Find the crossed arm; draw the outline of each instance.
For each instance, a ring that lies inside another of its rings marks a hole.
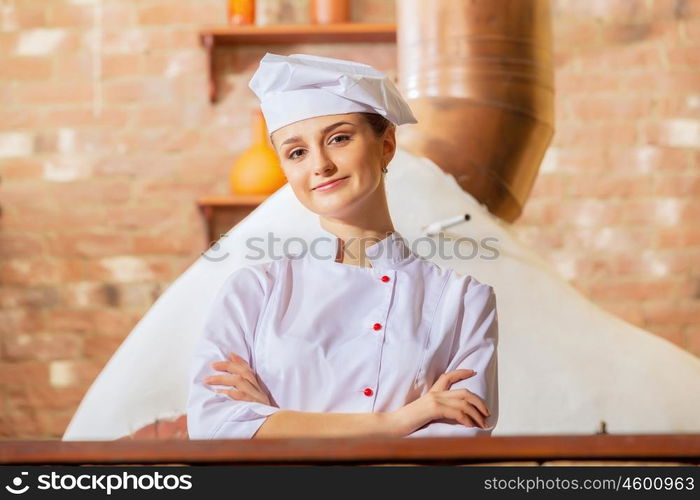
[[[332,437],[365,437],[372,436],[403,437],[435,419],[450,419],[469,427],[486,428],[485,419],[491,415],[483,400],[467,389],[448,389],[452,384],[471,377],[477,373],[472,370],[462,369],[443,374],[425,395],[396,411],[383,413],[317,413],[280,410],[268,416],[252,438]],[[255,374],[244,360],[232,353],[227,361],[214,362],[211,366],[223,374],[204,378],[204,383],[226,387],[214,390],[235,400],[255,402],[271,406],[270,400],[262,389]]]

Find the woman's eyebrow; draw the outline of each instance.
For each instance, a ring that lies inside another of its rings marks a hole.
[[[355,124],[348,122],[337,122],[333,124],[326,127],[322,130],[322,134],[325,134],[341,125],[346,124],[350,125],[355,126]],[[294,136],[287,139],[280,144],[280,148],[286,144],[292,142],[298,141],[302,139],[300,136]]]

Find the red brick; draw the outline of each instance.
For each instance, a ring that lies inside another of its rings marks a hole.
[[[27,2],[3,3],[3,26],[5,30],[22,30],[47,27],[46,15],[47,9],[44,5],[33,5]]]
[[[172,78],[188,74],[205,74],[207,70],[207,59],[200,50],[193,50],[185,51],[181,50],[179,51],[147,54],[144,59],[143,70],[145,75],[161,76],[161,75]]]
[[[144,182],[139,186],[137,196],[147,199],[157,199],[167,203],[179,202],[181,203],[187,200],[195,200],[199,197],[210,194],[213,188],[209,182],[186,182],[155,180],[149,180]]]
[[[655,172],[682,171],[688,168],[690,164],[690,156],[688,151],[665,147],[643,146],[644,147],[624,148],[617,148],[608,153],[607,168],[615,170],[619,172],[634,172],[642,174]]]
[[[558,174],[540,174],[536,179],[530,196],[537,197],[559,197],[565,194],[570,182],[570,177]]]
[[[82,262],[72,259],[47,259],[26,258],[24,259],[14,259],[0,263],[0,282],[13,285],[28,285],[57,284],[62,282],[79,281],[82,277]]]
[[[175,95],[173,91],[172,83],[166,78],[153,77],[145,78],[146,77],[127,80],[117,80],[105,83],[103,87],[104,102],[108,104],[172,103]]]
[[[126,337],[118,336],[96,335],[92,335],[85,338],[85,342],[84,347],[85,351],[85,355],[92,358],[109,360],[124,341]]]
[[[72,370],[76,377],[76,386],[88,387],[92,384],[105,366],[105,361],[92,359],[79,359],[71,361],[72,366]]]
[[[118,301],[118,306],[126,308],[139,308],[144,311],[151,307],[164,290],[164,285],[157,283],[126,283],[116,285]]]
[[[625,97],[617,95],[615,96],[583,96],[572,100],[569,104],[571,107],[573,118],[589,122],[629,121],[649,118],[654,108],[654,101],[650,96],[638,97]]]
[[[622,220],[627,223],[642,224],[657,224],[663,226],[672,226],[688,218],[687,215],[692,208],[692,202],[686,200],[681,198],[652,198],[643,200],[631,200],[624,203],[622,210]]]
[[[545,219],[562,226],[585,227],[598,227],[602,226],[613,225],[619,221],[621,217],[621,204],[611,201],[606,201],[595,199],[565,199],[553,204],[548,208],[550,214]]]
[[[47,110],[44,116],[43,122],[45,127],[80,127],[91,126],[96,127],[100,126],[119,127],[124,127],[128,123],[129,117],[129,113],[126,109],[106,108],[102,108],[100,112],[96,113],[90,106],[79,107],[75,106],[66,108]]]
[[[587,95],[599,92],[617,92],[620,88],[619,75],[611,73],[582,74],[571,70],[562,70],[555,73],[555,87],[560,94],[570,96],[578,94]]]
[[[603,122],[605,123],[575,124],[571,123],[564,127],[558,129],[554,136],[552,144],[561,147],[583,147],[589,144],[614,144],[619,147],[627,147],[632,146],[636,143],[637,137],[636,127],[634,123],[623,123]]]
[[[77,387],[57,388],[44,385],[25,385],[21,386],[11,386],[7,388],[7,394],[8,398],[7,405],[9,411],[13,413],[18,411],[35,410],[75,410],[82,399],[85,392],[86,388],[82,387]]]
[[[142,54],[152,50],[160,49],[152,43],[153,35],[150,30],[145,30],[131,27],[119,28],[106,26],[102,31],[102,36],[99,41],[99,50],[102,54],[108,54],[112,55],[117,54]],[[95,51],[98,46],[95,46],[95,40],[86,40],[86,49],[89,51]]]
[[[170,126],[182,119],[182,109],[165,104],[156,106],[145,103],[135,110],[134,120],[134,124],[139,127],[155,127]]]
[[[18,257],[23,258],[29,255],[37,257],[45,254],[44,238],[36,234],[24,234],[12,232],[0,232],[0,257],[9,258]]]
[[[170,255],[195,255],[202,251],[202,240],[195,235],[190,231],[177,233],[173,232],[163,233],[155,235],[134,235],[134,253],[141,255],[161,255],[165,254]]]
[[[20,385],[45,386],[49,384],[49,372],[48,363],[42,361],[32,360],[30,361],[16,361],[10,362],[6,361],[0,362],[0,379],[5,387],[9,387],[14,384]]]
[[[139,8],[138,15],[138,23],[142,25],[165,25],[169,26],[181,24],[195,24],[199,23],[210,24],[220,24],[225,22],[225,12],[223,4],[214,4],[210,3],[206,4],[193,2],[185,2],[181,1],[176,3],[160,0]]]
[[[622,275],[655,276],[663,277],[664,276],[688,272],[693,261],[693,257],[690,253],[672,250],[664,251],[656,251],[644,250],[636,255],[625,254],[618,257],[616,265],[616,272]]]
[[[700,47],[696,46],[692,46],[690,47],[674,47],[667,49],[667,58],[671,66],[676,66],[680,68],[694,69],[700,67]]]
[[[43,329],[44,323],[42,315],[36,313],[32,313],[25,309],[5,309],[0,311],[0,335],[22,333],[34,333],[39,332]]]
[[[52,205],[36,204],[29,204],[29,200],[22,200],[22,204],[15,207],[10,207],[13,211],[12,217],[3,218],[3,228],[16,232],[21,230],[49,232],[48,240],[54,240],[68,234],[78,228],[84,233],[98,234],[106,231],[118,233],[124,229],[162,230],[171,227],[174,221],[185,219],[186,223],[194,223],[196,219],[191,222],[186,220],[190,213],[196,214],[194,203],[175,207],[169,206],[154,206],[130,204],[125,206],[120,204],[84,206],[73,204],[63,206],[59,208]],[[128,234],[123,234],[124,241],[116,241],[115,248],[129,247]],[[110,251],[111,255],[128,253],[128,251]]]
[[[614,282],[610,280],[592,285],[590,292],[590,296],[597,302],[622,300],[620,301],[630,300],[639,301],[655,299],[663,299],[669,297],[676,296],[680,286],[677,280],[673,279],[661,280],[648,280],[628,279]]]
[[[700,41],[700,19],[696,18],[697,19],[688,19],[684,20],[681,24],[681,28],[683,35],[684,39],[692,42],[696,42]]]
[[[670,175],[656,176],[653,179],[653,195],[663,197],[689,197],[700,198],[700,175],[696,174],[677,175],[671,174]]]
[[[51,59],[47,57],[32,57],[26,56],[24,57],[11,57],[3,59],[0,65],[0,79],[7,81],[40,81],[50,78],[52,71],[52,66]]]
[[[110,335],[126,336],[133,329],[143,316],[144,311],[136,311],[112,309],[99,309],[91,312],[94,319],[94,325],[96,333]]]
[[[16,89],[16,99],[18,104],[23,106],[37,104],[58,104],[62,105],[80,103],[91,104],[93,99],[93,84],[87,82],[55,82],[25,83]]]
[[[638,175],[620,175],[613,171],[607,175],[594,176],[578,178],[570,182],[570,194],[575,197],[591,197],[603,199],[608,198],[637,198],[651,195],[652,191],[652,181],[648,176]]]
[[[663,119],[667,118],[684,119],[700,119],[700,96],[696,96],[684,94],[685,95],[666,95],[657,99],[658,103],[658,116]]]
[[[679,325],[660,325],[652,324],[650,325],[645,325],[645,329],[666,340],[676,345],[681,348],[685,349],[686,347],[685,337],[683,333],[683,326]]]
[[[519,238],[527,245],[542,252],[546,252],[555,249],[563,247],[564,236],[560,230],[552,228],[540,227],[519,227],[515,228]]]
[[[115,285],[108,283],[95,282],[83,281],[85,282],[71,283],[61,288],[61,304],[68,308],[82,308],[91,309],[105,307],[119,307],[121,298],[119,290]]]
[[[139,206],[126,206],[110,208],[109,215],[104,219],[104,224],[108,224],[111,230],[134,229],[139,229],[156,230],[171,227],[174,222],[180,220],[180,211],[176,210],[173,206],[156,206],[141,205]]]
[[[700,300],[693,303],[680,303],[677,301],[665,301],[663,302],[656,302],[644,304],[644,316],[646,321],[651,324],[676,325],[690,325],[700,323]]]
[[[181,158],[181,163],[178,172],[180,178],[184,181],[217,182],[226,189],[229,187],[220,181],[227,178],[229,171],[233,164],[229,153],[213,151],[200,151],[195,152],[183,151]],[[201,138],[204,141],[208,140],[206,136]]]
[[[98,326],[96,323],[95,312],[81,309],[60,309],[56,308],[45,312],[44,317],[47,328],[54,332],[65,332],[86,333],[95,331]]]
[[[122,204],[128,201],[131,196],[131,187],[132,183],[128,181],[109,179],[88,179],[67,183],[62,183],[57,185],[51,189],[51,200],[61,205],[66,205],[77,200],[88,207],[93,205]]]
[[[6,335],[3,340],[3,358],[9,360],[45,360],[76,357],[81,355],[82,351],[82,340],[79,335],[62,333],[54,333],[52,334],[24,334]]]
[[[642,45],[632,45],[620,47],[615,50],[608,50],[594,56],[586,58],[584,57],[578,58],[579,66],[578,70],[583,73],[589,73],[596,72],[605,73],[656,70],[663,65],[663,54],[662,45],[650,44],[644,44]],[[617,96],[623,100],[630,97],[623,95]]]
[[[17,181],[36,180],[41,179],[43,175],[43,164],[38,160],[34,158],[12,158],[0,162],[0,172],[1,182],[6,184],[13,183]],[[0,123],[2,123],[2,119],[0,116]]]
[[[34,411],[27,411],[8,414],[0,414],[0,437],[11,439],[35,439],[42,435],[38,413]]]
[[[25,107],[17,107],[9,106],[6,102],[0,110],[0,131],[15,132],[22,130],[28,131],[41,125],[42,121],[42,115],[39,110],[33,109],[29,109]],[[16,159],[8,159],[4,158],[0,160],[0,165]]]
[[[623,24],[612,24],[601,27],[601,37],[604,44],[628,44],[650,40],[654,36],[653,25],[646,23],[635,23],[631,22]],[[604,2],[607,3],[617,3],[615,2]]]
[[[111,233],[103,234],[95,232],[73,232],[71,233],[59,233],[49,236],[49,244],[54,254],[58,256],[72,256],[97,257],[126,254],[132,251],[132,239],[127,235],[121,235],[117,233]]]
[[[640,304],[621,301],[623,302],[603,302],[599,304],[602,308],[624,320],[643,329],[644,322],[645,322],[642,308]]]
[[[670,20],[689,19],[700,15],[700,8],[697,3],[691,0],[680,1],[678,0],[653,0],[653,8],[652,12],[655,19],[662,20]]]
[[[606,255],[613,259],[615,254],[624,253],[635,254],[641,248],[650,248],[655,241],[654,234],[644,227],[625,226],[603,227],[572,228],[565,233],[566,248],[572,252],[600,252],[600,255]]]
[[[11,309],[14,308],[25,308],[33,312],[33,313],[40,310],[53,307],[58,303],[59,295],[56,288],[48,286],[40,286],[29,288],[25,288],[5,286],[0,288],[0,309],[5,308]]]
[[[675,226],[668,228],[660,228],[656,229],[656,243],[659,249],[696,247],[700,247],[700,228],[692,226]]]
[[[138,176],[139,178],[156,177],[164,177],[176,174],[182,163],[182,159],[179,154],[175,155],[155,154],[151,151],[137,151],[132,144],[127,146],[131,153],[127,154],[110,155],[97,162],[94,168],[94,174],[101,176],[110,176],[114,175],[123,176]]]
[[[51,25],[59,27],[74,27],[89,28],[94,26],[96,17],[95,6],[91,4],[79,5],[61,3],[57,3],[51,7]],[[102,26],[117,26],[126,27],[133,24],[134,18],[134,4],[126,3],[103,3],[99,4],[101,12],[98,13]]]
[[[146,258],[139,256],[117,256],[113,257],[108,257],[97,260],[91,260],[86,263],[86,273],[87,279],[94,281],[100,281],[118,283],[125,283],[162,280],[169,280],[172,276],[172,270],[169,262],[162,257],[156,258]]]
[[[38,413],[38,416],[40,424],[40,429],[43,436],[54,439],[61,438],[72,419],[76,409],[71,409],[69,410],[49,410]]]

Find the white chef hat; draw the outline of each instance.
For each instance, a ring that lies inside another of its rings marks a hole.
[[[269,133],[296,121],[318,116],[356,112],[367,112],[380,114],[397,125],[417,122],[410,108],[394,84],[386,75],[369,65],[346,60],[304,54],[280,55],[267,52],[261,60],[258,68],[249,82],[249,86],[259,98]]]

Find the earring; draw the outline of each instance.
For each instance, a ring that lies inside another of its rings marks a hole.
[[[382,167],[381,169],[384,174],[388,173],[388,170],[386,166]]]

